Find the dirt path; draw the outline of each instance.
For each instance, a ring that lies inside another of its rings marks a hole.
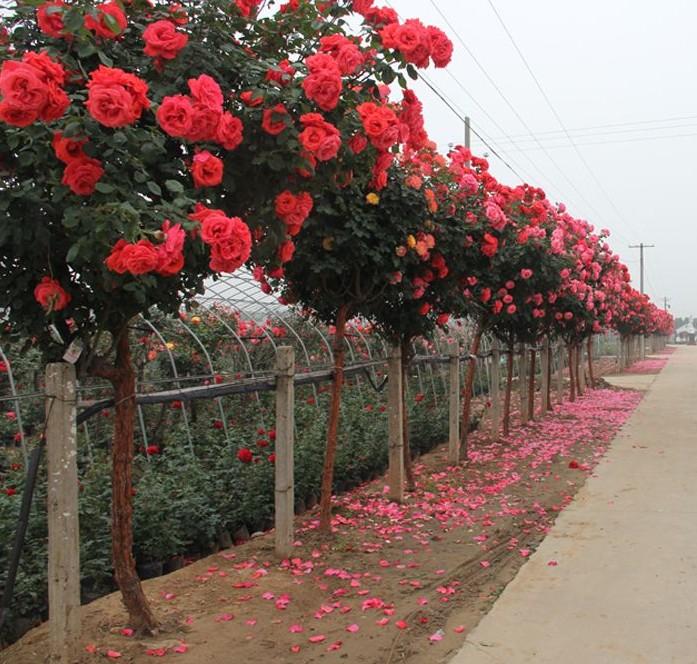
[[[417,464],[418,487],[403,506],[387,502],[381,479],[339,498],[332,542],[319,539],[314,512],[298,519],[297,557],[280,564],[273,557],[272,538],[267,535],[198,562],[174,574],[147,582],[144,586],[167,630],[156,639],[143,640],[129,634],[117,594],[83,607],[85,663],[101,661],[110,656],[117,661],[141,664],[159,656],[184,664],[271,661],[275,663],[345,662],[426,664],[446,660],[462,646],[465,638],[546,535],[559,512],[571,501],[619,428],[640,401],[640,392],[600,389],[575,403],[558,407],[554,415],[515,432],[505,441],[490,441],[480,435],[473,437],[468,467],[448,467],[443,447]],[[42,625],[0,655],[1,664],[36,664],[44,661],[46,628]]]

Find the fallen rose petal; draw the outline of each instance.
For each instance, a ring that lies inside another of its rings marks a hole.
[[[456,633],[463,633],[465,630],[466,629],[464,625],[458,625],[460,626],[456,626],[453,631]]]
[[[292,633],[300,633],[304,632],[304,627],[298,624],[294,624],[289,627],[289,632]]]
[[[228,622],[234,619],[234,615],[229,613],[224,613],[216,617],[215,621],[218,622]]]
[[[395,625],[398,629],[403,630],[408,628],[408,624],[404,621],[403,620],[399,620],[395,622]]]
[[[174,653],[183,654],[187,652],[188,652],[188,645],[183,643],[176,646],[172,649]]]
[[[335,651],[340,649],[342,645],[342,641],[336,641],[328,646],[327,648],[327,652]]]
[[[530,555],[531,551],[528,549],[520,549],[519,552],[522,558],[523,557],[527,557]]]
[[[167,653],[167,649],[165,648],[156,648],[152,649],[147,649],[146,651],[146,655],[150,656],[159,657],[164,657]]]
[[[549,566],[557,566],[558,564],[559,563],[555,560],[551,560],[546,564]]]
[[[120,634],[126,637],[130,637],[134,635],[134,630],[131,628],[124,628],[120,630]]]
[[[377,620],[376,619],[376,624],[380,626],[384,626],[388,624],[390,621],[390,619],[388,618],[382,618]]]
[[[321,634],[319,635],[313,636],[308,639],[309,642],[314,644],[319,643],[320,643],[326,640],[326,636]]]
[[[97,647],[95,644],[91,643],[85,646],[85,651],[88,653],[93,654],[97,652]]]
[[[290,648],[291,652],[298,654],[301,650],[301,646],[299,645],[292,645]]]
[[[442,640],[444,635],[442,630],[438,630],[433,634],[429,636],[429,641],[433,642],[437,642]]]
[[[115,659],[119,658],[123,655],[118,651],[112,650],[107,650],[106,655],[108,658]]]
[[[359,631],[360,629],[359,625],[355,624],[351,624],[346,627],[346,631],[351,633],[355,633]]]

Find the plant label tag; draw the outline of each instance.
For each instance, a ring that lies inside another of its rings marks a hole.
[[[63,338],[55,324],[50,324],[48,328],[50,335],[55,342],[59,344],[63,345],[65,342]]]
[[[75,364],[78,360],[82,353],[84,348],[84,345],[80,339],[76,339],[71,342],[63,356],[63,360],[71,364]]]

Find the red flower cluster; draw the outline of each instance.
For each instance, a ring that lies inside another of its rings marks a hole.
[[[156,246],[149,240],[143,239],[135,243],[129,243],[122,239],[118,241],[105,261],[105,264],[109,270],[118,274],[130,274],[136,276],[153,272],[162,276],[176,276],[184,266],[183,250],[185,238],[185,233],[179,224],[172,226],[170,221],[166,219],[162,228],[165,238],[163,243]]]
[[[145,44],[144,53],[150,57],[167,60],[175,59],[178,54],[188,43],[188,37],[187,35],[177,31],[176,26],[171,20],[158,20],[148,25],[143,33],[143,37]]]
[[[360,117],[366,134],[372,145],[383,152],[388,150],[399,141],[400,135],[400,123],[394,111],[388,106],[384,104],[378,104],[371,102],[367,102],[358,106],[356,109]]]
[[[85,28],[91,31],[97,36],[106,39],[115,39],[124,32],[127,26],[127,19],[122,7],[116,2],[112,1],[97,5],[94,9],[92,14],[88,14],[85,18],[84,23]],[[116,23],[116,32],[111,26]],[[108,16],[112,20],[107,20]]]
[[[213,78],[204,74],[195,79],[189,79],[190,96],[180,95],[168,96],[164,98],[156,113],[157,122],[168,135],[194,142],[210,141],[218,143],[228,150],[233,150],[241,144],[243,137],[243,124],[240,119],[228,112],[223,112],[223,95],[219,85]]]
[[[304,128],[299,137],[300,142],[306,154],[314,164],[315,159],[319,161],[327,161],[333,159],[338,153],[341,143],[340,133],[336,127],[325,120],[320,113],[309,113],[301,116],[300,121]]]
[[[330,55],[321,53],[308,57],[305,61],[309,74],[303,81],[302,86],[307,98],[315,102],[323,111],[332,111],[338,104],[342,89],[341,71],[335,59]]]
[[[61,132],[56,132],[53,137],[52,144],[56,157],[66,165],[61,183],[70,188],[74,194],[84,196],[91,195],[104,172],[101,162],[88,156],[84,153],[83,146],[88,142],[86,138],[72,139],[64,137]]]
[[[195,210],[189,217],[201,224],[201,239],[211,247],[210,269],[216,272],[233,272],[245,263],[250,258],[252,241],[250,230],[243,220],[238,217],[228,217],[222,210],[210,209],[198,203]]]
[[[331,56],[335,61],[342,75],[350,75],[358,72],[365,62],[365,57],[358,45],[353,41],[342,35],[337,34],[321,37],[319,49],[320,53],[325,53]]]
[[[238,460],[246,464],[253,462],[253,453],[250,449],[246,448],[242,448],[238,450],[237,455]]]
[[[48,313],[62,310],[68,305],[71,300],[70,294],[66,292],[57,280],[45,275],[41,281],[34,289],[34,298]]]
[[[287,190],[279,194],[275,200],[275,211],[277,215],[284,223],[290,236],[296,236],[300,231],[303,223],[309,215],[313,207],[313,200],[309,193],[303,192],[296,195]]]
[[[0,93],[2,97],[0,104],[0,120],[14,126],[25,127],[40,119],[46,123],[62,117],[71,102],[62,87],[66,78],[66,73],[62,65],[52,59],[45,53],[26,52],[21,61],[5,60],[0,71]]]
[[[147,83],[138,77],[119,68],[112,68],[101,65],[98,69],[92,72],[87,86],[88,90],[88,96],[86,104],[88,110],[94,119],[102,125],[113,128],[134,124],[140,117],[143,111],[149,108],[151,102],[147,99],[148,87]]]
[[[398,50],[407,61],[421,68],[428,67],[431,60],[435,66],[441,68],[447,66],[452,58],[453,48],[452,42],[443,31],[433,26],[426,27],[419,19],[409,19],[400,25],[398,21],[391,23],[380,31],[380,37],[385,48]]]
[[[243,16],[247,18],[251,16],[258,6],[262,0],[235,0],[235,4]]]

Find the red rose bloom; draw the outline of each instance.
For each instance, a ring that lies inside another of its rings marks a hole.
[[[212,110],[222,112],[222,108],[224,99],[220,86],[213,78],[203,73],[197,79],[188,79],[188,85],[192,96],[195,101]]]
[[[82,196],[88,196],[94,192],[96,183],[100,180],[104,172],[100,161],[86,156],[82,156],[68,162],[63,174],[62,183],[70,188],[73,193]]]
[[[127,244],[123,249],[122,261],[126,271],[135,276],[148,273],[157,269],[159,259],[157,250],[149,240],[143,239],[134,244]]]
[[[165,133],[173,137],[184,138],[190,134],[192,127],[194,113],[192,104],[188,96],[181,95],[168,96],[164,98],[157,111],[156,116],[158,123]]]
[[[211,250],[211,258],[209,266],[215,272],[233,272],[243,265],[250,257],[252,244],[251,233],[247,225],[240,218],[234,217],[230,219],[231,223],[231,231],[228,237],[212,245]]]
[[[143,38],[146,44],[143,52],[150,57],[160,58],[170,60],[175,58],[188,42],[188,35],[178,32],[174,23],[168,20],[158,20],[148,26],[143,33]]]
[[[25,63],[6,59],[0,70],[0,91],[3,97],[3,103],[13,108],[28,112],[33,112],[37,116],[47,102],[48,96],[48,86],[37,69]]]
[[[253,460],[253,455],[252,451],[247,448],[242,448],[238,450],[237,455],[238,460],[244,463],[251,463]]]
[[[313,200],[309,193],[303,192],[295,195],[291,192],[286,190],[277,196],[275,200],[275,210],[278,217],[285,223],[289,235],[294,236],[300,232],[303,223],[309,215],[313,207]]]
[[[61,161],[67,164],[74,160],[85,156],[83,149],[83,145],[88,142],[86,138],[74,139],[63,137],[62,132],[55,132],[52,141],[52,146],[57,158]]]
[[[222,110],[212,108],[200,102],[194,102],[192,109],[192,127],[186,139],[191,142],[216,141],[217,129],[223,115]]]
[[[378,149],[385,151],[390,149],[394,144],[398,142],[400,135],[399,131],[400,127],[400,123],[394,111],[385,105],[380,105],[370,102],[359,105],[356,109],[361,119],[366,134],[371,143]]]
[[[143,111],[149,107],[150,103],[147,98],[148,86],[142,79],[119,68],[111,68],[101,65],[98,69],[92,72],[88,84],[88,97],[86,105],[93,118],[106,127],[119,127],[132,124],[139,119]]]
[[[445,67],[451,62],[453,51],[453,46],[452,42],[442,30],[433,26],[429,26],[427,30],[430,38],[431,50],[431,58],[435,66],[441,68]]]
[[[40,30],[45,34],[54,38],[60,38],[65,36],[64,30],[63,15],[66,5],[62,0],[51,0],[44,3],[37,8],[37,23]]]
[[[164,242],[156,247],[158,255],[158,263],[155,271],[160,275],[165,277],[176,276],[184,268],[184,258],[183,251],[186,234],[179,223],[173,226],[169,220],[165,220],[162,227],[165,238]]]
[[[295,244],[290,240],[285,240],[279,247],[277,256],[278,254],[279,261],[283,264],[289,262],[292,258],[294,254],[295,250]]]
[[[262,118],[262,129],[271,135],[278,135],[288,127],[290,122],[290,116],[286,108],[283,104],[278,104],[272,108],[264,110]]]
[[[48,312],[59,311],[65,308],[71,300],[70,294],[65,291],[58,281],[48,276],[44,276],[41,281],[34,289],[34,299]]]
[[[498,239],[489,233],[485,233],[483,242],[481,248],[481,252],[485,255],[489,257],[493,257],[497,253],[498,249]]]
[[[245,91],[239,94],[240,99],[247,107],[254,108],[260,106],[264,100],[263,96],[255,96],[255,93],[251,91]]]
[[[237,117],[228,112],[224,112],[220,119],[216,131],[216,138],[218,143],[227,150],[234,150],[240,145],[243,139],[243,122]]]
[[[85,17],[84,24],[85,28],[95,33],[95,35],[106,39],[114,39],[123,33],[127,26],[127,19],[125,14],[118,3],[114,2],[106,2],[95,7],[94,14],[90,14]],[[107,24],[106,16],[110,16],[117,25],[116,31],[110,27],[111,22]]]
[[[339,132],[335,126],[330,123],[325,121],[321,114],[315,113],[311,113],[301,116],[300,120],[305,128],[300,134],[299,139],[304,149],[311,155],[320,161],[326,161],[336,156],[341,145],[341,140]]]
[[[197,153],[194,157],[191,170],[195,187],[200,188],[216,186],[222,182],[223,172],[223,161],[209,152],[205,150]]]
[[[307,98],[316,103],[323,111],[332,111],[338,104],[342,88],[341,72],[335,60],[329,55],[320,53],[306,58],[306,65],[310,73],[303,81],[302,86]]]

